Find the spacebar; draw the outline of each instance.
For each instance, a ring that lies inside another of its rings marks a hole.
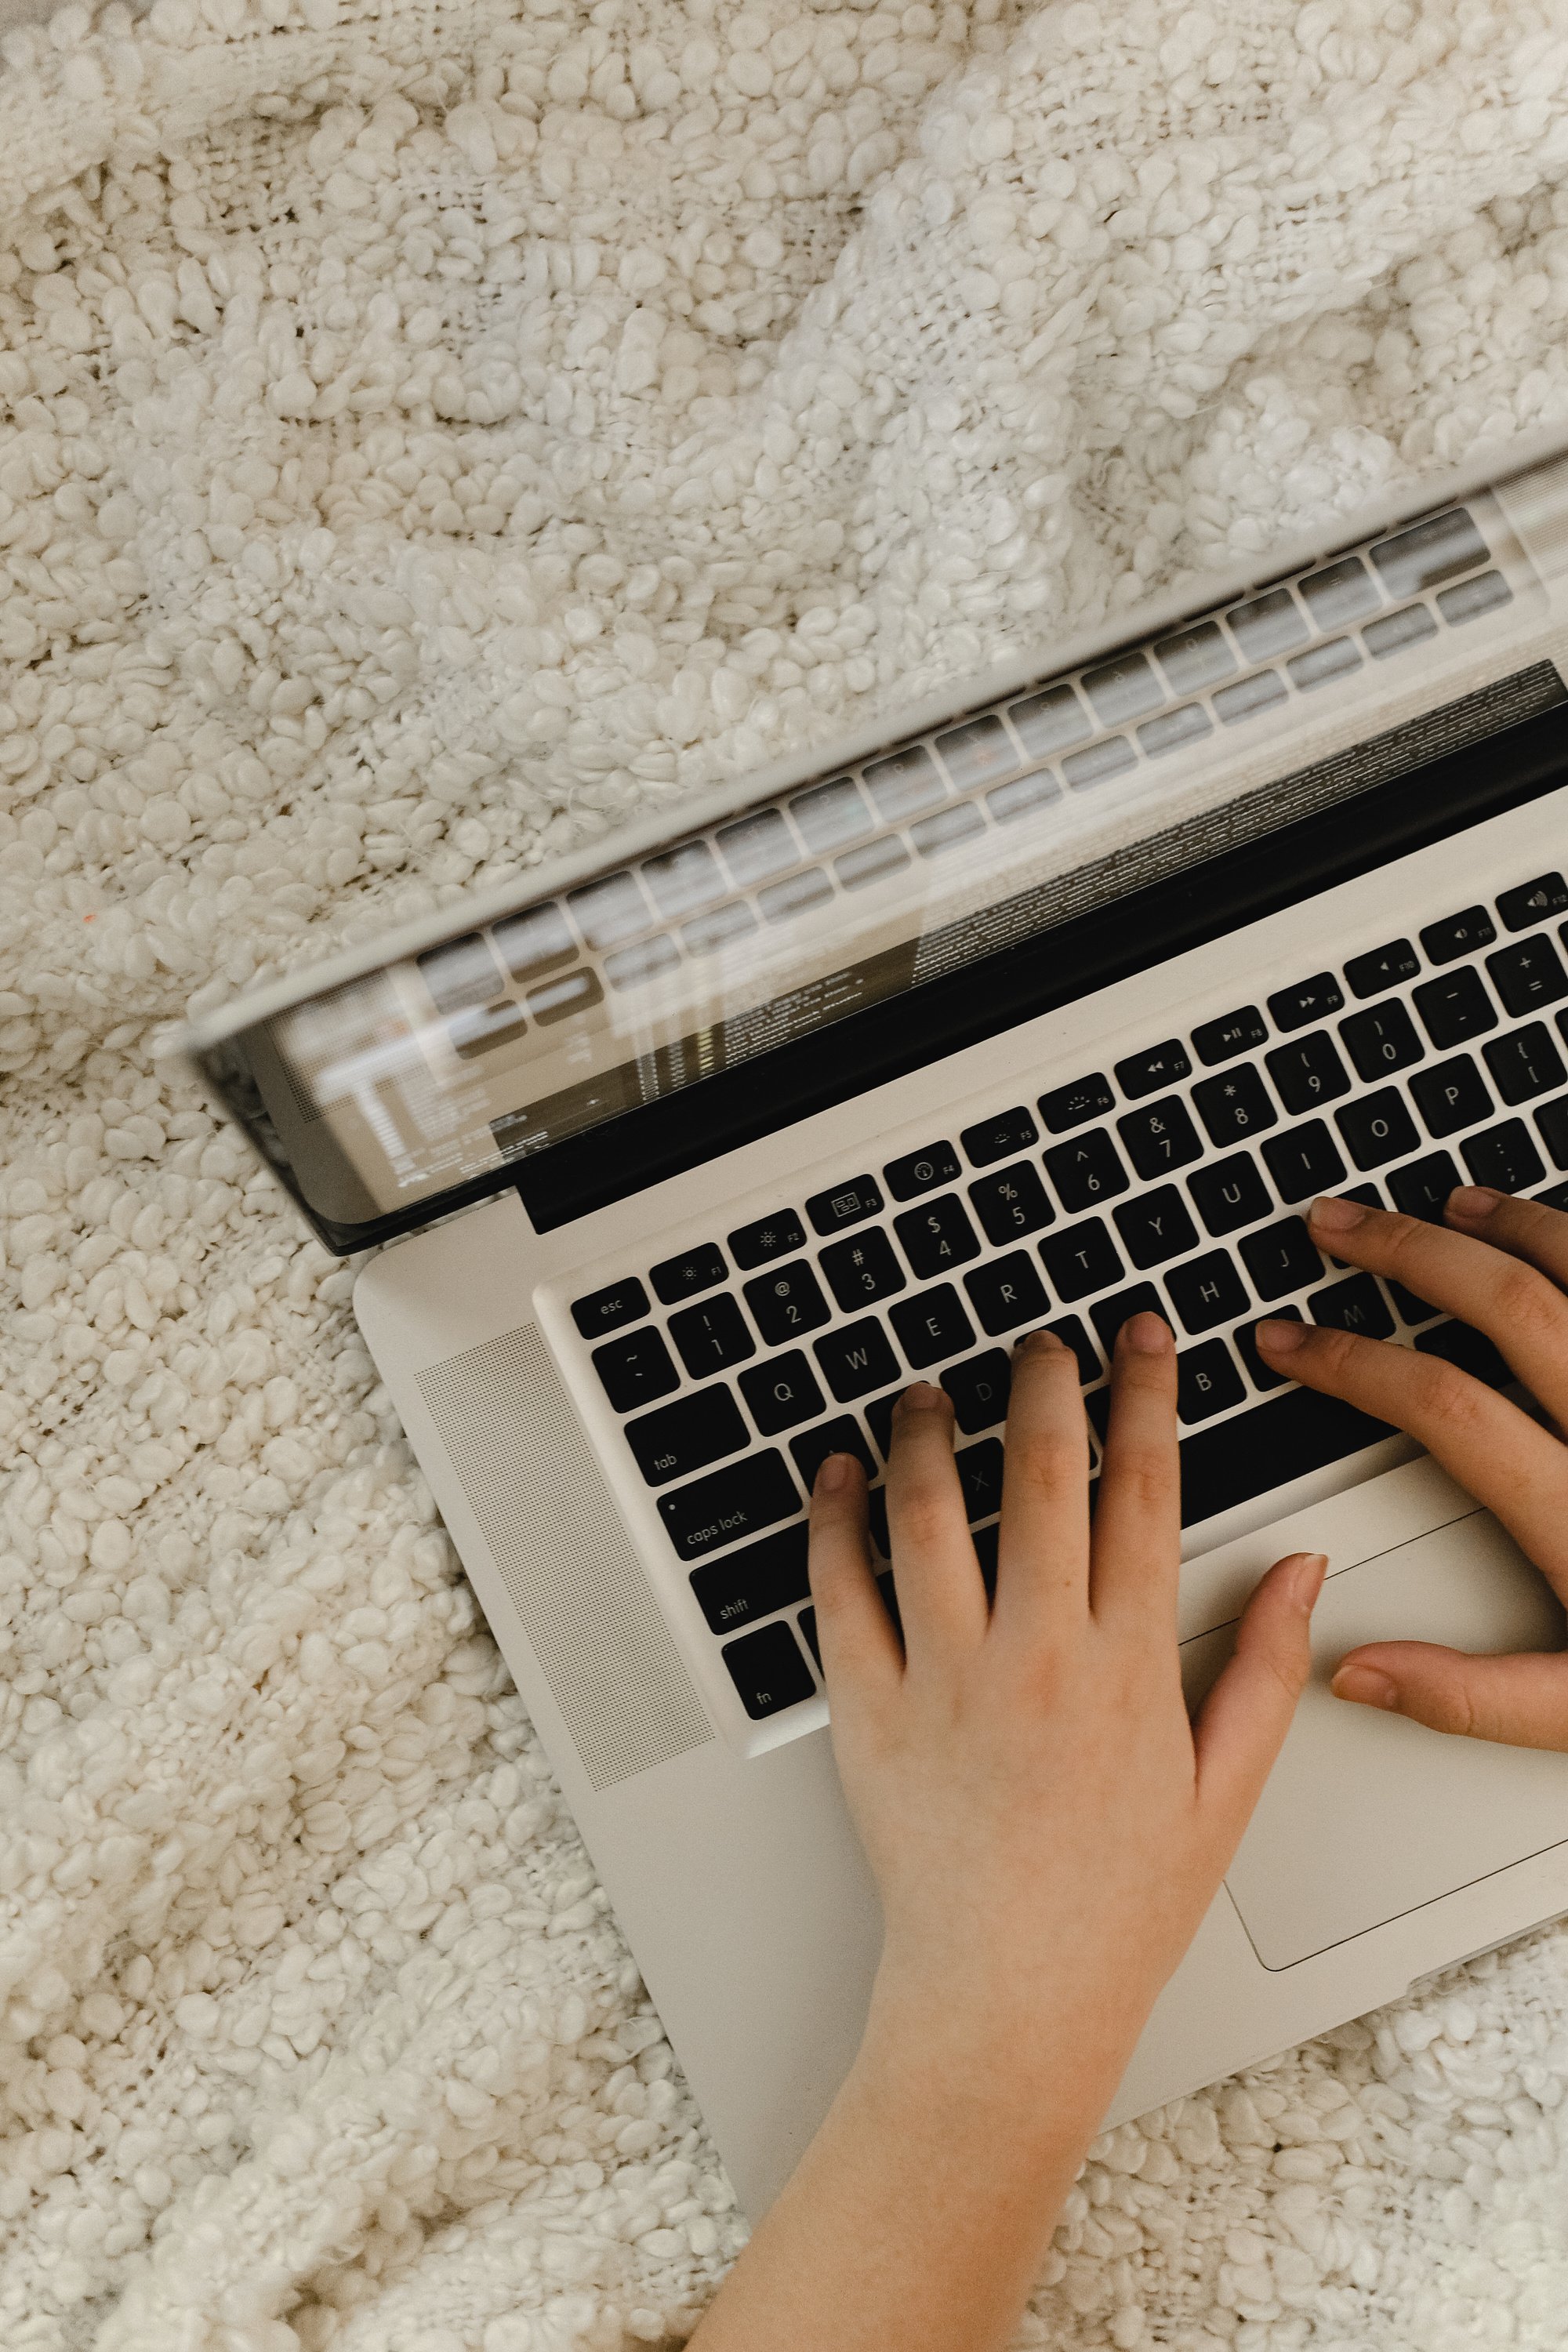
[[[1395,1433],[1391,1426],[1335,1398],[1300,1387],[1181,1442],[1182,1525],[1197,1523],[1363,1449]]]

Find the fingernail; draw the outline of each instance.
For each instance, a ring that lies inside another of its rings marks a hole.
[[[944,1391],[935,1385],[925,1382],[916,1382],[903,1391],[900,1402],[907,1410],[930,1410],[940,1406],[945,1400]]]
[[[1306,1326],[1299,1321],[1269,1318],[1257,1324],[1255,1337],[1260,1350],[1277,1354],[1287,1354],[1294,1351],[1304,1344],[1308,1335]]]
[[[1491,1215],[1499,1206],[1503,1196],[1494,1190],[1486,1187],[1462,1186],[1449,1193],[1447,1203],[1447,1214],[1468,1222],[1479,1222]]]
[[[1161,1317],[1150,1310],[1144,1310],[1131,1317],[1121,1326],[1120,1336],[1129,1349],[1152,1355],[1168,1353],[1174,1342],[1171,1328]]]
[[[845,1454],[835,1454],[826,1457],[819,1467],[815,1484],[816,1492],[831,1495],[845,1488],[849,1481],[853,1457]]]
[[[1364,1221],[1367,1212],[1364,1204],[1335,1196],[1321,1196],[1312,1202],[1310,1212],[1310,1219],[1312,1223],[1327,1231],[1347,1231]]]
[[[1308,1555],[1298,1562],[1291,1578],[1291,1598],[1303,1614],[1310,1614],[1321,1590],[1329,1568],[1326,1555]]]
[[[1396,1685],[1390,1677],[1379,1671],[1366,1666],[1355,1665],[1342,1668],[1333,1677],[1331,1687],[1337,1697],[1385,1709],[1394,1709],[1397,1696]]]

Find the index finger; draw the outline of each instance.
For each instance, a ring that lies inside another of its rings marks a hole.
[[[1313,1239],[1331,1255],[1397,1280],[1418,1297],[1454,1314],[1491,1339],[1519,1379],[1560,1422],[1568,1414],[1568,1301],[1552,1280],[1522,1258],[1500,1252],[1476,1236],[1357,1202],[1329,1197],[1313,1202],[1308,1217]]]

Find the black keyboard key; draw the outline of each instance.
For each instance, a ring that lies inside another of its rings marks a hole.
[[[1420,972],[1420,960],[1412,943],[1406,939],[1401,939],[1347,961],[1345,977],[1352,994],[1360,1001],[1379,994]]]
[[[1173,1096],[1119,1119],[1118,1129],[1129,1156],[1139,1176],[1146,1181],[1155,1179],[1202,1157],[1204,1147],[1184,1101]]]
[[[1551,940],[1543,936],[1516,942],[1487,959],[1487,969],[1509,1014],[1518,1018],[1568,996],[1568,972]]]
[[[1216,1239],[1271,1213],[1273,1204],[1251,1156],[1242,1151],[1199,1171],[1188,1179],[1188,1188],[1209,1234]]]
[[[890,1318],[909,1363],[918,1370],[963,1351],[974,1344],[974,1332],[957,1293],[951,1284],[942,1284],[890,1310]]]
[[[1340,1034],[1362,1079],[1373,1083],[1424,1058],[1425,1048],[1403,1003],[1395,1000],[1347,1017],[1340,1025]]]
[[[1245,1401],[1246,1388],[1225,1340],[1216,1338],[1195,1348],[1179,1351],[1177,1361],[1178,1379],[1177,1405],[1179,1420],[1186,1425],[1198,1423]]]
[[[961,1162],[952,1144],[942,1139],[887,1164],[883,1171],[884,1179],[894,1200],[907,1201],[937,1187],[956,1181],[961,1173]]]
[[[1100,1129],[1047,1150],[1043,1156],[1047,1169],[1066,1208],[1073,1214],[1127,1191],[1130,1181],[1107,1130]]]
[[[964,1129],[959,1139],[973,1166],[985,1166],[1031,1149],[1039,1134],[1033,1116],[1021,1106]]]
[[[1024,1252],[1015,1252],[964,1276],[965,1287],[983,1329],[992,1337],[1039,1321],[1048,1308],[1048,1297],[1030,1258]]]
[[[1473,1328],[1451,1319],[1417,1336],[1414,1343],[1416,1351],[1439,1357],[1495,1389],[1509,1385],[1515,1376],[1490,1339]]]
[[[903,1212],[894,1220],[895,1231],[918,1279],[928,1280],[979,1255],[981,1244],[959,1199],[951,1193],[917,1208]]]
[[[1198,1083],[1193,1089],[1193,1100],[1214,1144],[1222,1149],[1245,1140],[1278,1124],[1278,1114],[1255,1067],[1245,1066]]]
[[[1047,1326],[1073,1353],[1077,1360],[1080,1385],[1089,1385],[1100,1379],[1103,1368],[1089,1333],[1079,1316],[1071,1316],[1057,1319]]]
[[[658,1507],[679,1557],[694,1559],[796,1514],[802,1498],[777,1448],[747,1457],[659,1497]]]
[[[1568,1169],[1568,1097],[1542,1107],[1533,1116],[1556,1168],[1560,1170]]]
[[[942,1385],[952,1401],[957,1426],[963,1434],[974,1434],[1003,1423],[1006,1416],[1011,1378],[1010,1359],[1005,1351],[995,1348],[949,1368],[942,1376]]]
[[[1194,1525],[1354,1454],[1395,1433],[1390,1426],[1336,1398],[1294,1386],[1285,1392],[1181,1442],[1183,1526]]]
[[[737,1266],[744,1271],[769,1263],[783,1255],[805,1247],[807,1237],[804,1224],[794,1209],[786,1209],[729,1234],[729,1248]]]
[[[861,1409],[875,1441],[885,1460],[890,1454],[892,1415],[904,1389],[899,1388],[863,1405]]]
[[[791,1441],[791,1452],[803,1485],[809,1496],[821,1463],[833,1454],[848,1454],[859,1460],[869,1481],[878,1475],[878,1466],[858,1421],[848,1415],[842,1415],[815,1427]]]
[[[1152,1284],[1145,1282],[1132,1286],[1096,1303],[1089,1311],[1107,1359],[1110,1358],[1121,1326],[1132,1316],[1142,1312],[1152,1312],[1169,1324],[1170,1317],[1167,1306]]]
[[[1333,973],[1325,971],[1292,987],[1274,993],[1268,1000],[1268,1013],[1279,1030],[1286,1034],[1318,1022],[1342,1008],[1345,999]]]
[[[994,1516],[1000,1508],[1004,1471],[1004,1449],[1000,1441],[992,1437],[958,1450],[954,1457],[968,1520],[972,1523]]]
[[[1000,1524],[993,1524],[973,1532],[972,1540],[988,1599],[994,1598],[997,1579]]]
[[[873,1545],[883,1559],[890,1559],[887,1489],[879,1485],[872,1489],[868,1498],[868,1525]]]
[[[814,1417],[824,1409],[824,1398],[805,1355],[797,1349],[741,1374],[739,1385],[761,1434],[768,1437]]]
[[[626,1423],[626,1435],[647,1484],[663,1486],[741,1449],[750,1443],[750,1435],[734,1398],[728,1387],[719,1382]]]
[[[1439,1310],[1426,1302],[1418,1298],[1403,1285],[1385,1276],[1384,1283],[1397,1313],[1405,1323],[1414,1328],[1429,1321]]]
[[[650,1327],[595,1349],[592,1359],[612,1406],[619,1412],[630,1412],[678,1389],[680,1379],[660,1332]]]
[[[1438,1139],[1477,1123],[1490,1114],[1493,1106],[1490,1096],[1472,1057],[1462,1054],[1411,1076],[1410,1090],[1428,1133]]]
[[[906,1288],[906,1277],[886,1234],[878,1228],[859,1235],[847,1237],[821,1250],[819,1262],[841,1309],[855,1311]]]
[[[1125,1250],[1134,1267],[1144,1269],[1163,1263],[1197,1246],[1199,1236],[1176,1187],[1168,1184],[1117,1209],[1114,1218]]]
[[[1319,1031],[1272,1051],[1266,1056],[1266,1066],[1287,1111],[1294,1117],[1309,1113],[1349,1092],[1352,1081],[1327,1031]],[[1355,1016],[1363,1020],[1382,1017],[1373,1013]]]
[[[807,1524],[803,1521],[690,1571],[689,1582],[712,1633],[724,1634],[805,1599],[809,1591]]]
[[[1240,1253],[1259,1298],[1266,1303],[1287,1296],[1321,1278],[1322,1260],[1301,1217],[1289,1217],[1247,1236],[1239,1244]]]
[[[1180,1039],[1171,1039],[1157,1046],[1117,1063],[1114,1076],[1125,1098],[1138,1100],[1176,1083],[1191,1074],[1191,1062]]]
[[[1266,1042],[1268,1027],[1258,1007],[1249,1004],[1219,1018],[1198,1025],[1192,1033],[1192,1043],[1200,1061],[1206,1066],[1213,1066]]]
[[[1487,908],[1478,905],[1423,928],[1419,935],[1422,948],[1433,964],[1445,964],[1492,942],[1497,933]]]
[[[721,1250],[715,1244],[704,1244],[653,1266],[648,1276],[658,1299],[668,1306],[724,1281],[728,1268]]]
[[[1346,1173],[1345,1164],[1329,1128],[1323,1120],[1315,1120],[1263,1144],[1263,1157],[1283,1201],[1289,1202],[1310,1199],[1337,1187]]]
[[[710,1301],[686,1308],[669,1318],[669,1330],[689,1375],[701,1380],[752,1357],[757,1350],[736,1300],[727,1294]]]
[[[721,1654],[749,1717],[761,1720],[815,1696],[816,1686],[812,1673],[787,1622],[765,1627],[724,1645]]]
[[[972,1182],[968,1189],[971,1201],[990,1242],[1000,1245],[1038,1230],[1054,1222],[1055,1213],[1038,1172],[1029,1161],[1019,1161],[1005,1170]]]
[[[1405,1214],[1435,1223],[1440,1222],[1447,1196],[1461,1182],[1459,1172],[1449,1152],[1436,1152],[1391,1172],[1388,1179],[1389,1193],[1395,1208]]]
[[[1468,966],[1441,978],[1432,980],[1413,991],[1413,1002],[1434,1045],[1442,1052],[1497,1028],[1500,1018],[1478,973]]]
[[[1549,916],[1568,911],[1568,882],[1560,872],[1551,872],[1500,895],[1497,905],[1505,928],[1510,932],[1517,932],[1546,919]]]
[[[806,1261],[795,1261],[743,1285],[745,1297],[765,1342],[771,1346],[782,1346],[828,1321],[831,1311],[812,1267]]]
[[[1274,1309],[1270,1318],[1260,1318],[1238,1327],[1231,1335],[1254,1386],[1265,1391],[1285,1385],[1289,1376],[1276,1370],[1265,1362],[1258,1349],[1256,1337],[1258,1320],[1266,1319],[1302,1321],[1303,1318],[1300,1307],[1289,1306]]]
[[[1059,1087],[1038,1098],[1039,1113],[1048,1132],[1056,1135],[1067,1132],[1090,1119],[1109,1114],[1116,1107],[1113,1092],[1104,1075],[1098,1072],[1072,1084]]]
[[[1321,1326],[1337,1328],[1372,1339],[1384,1339],[1392,1336],[1395,1325],[1375,1279],[1363,1272],[1335,1283],[1314,1294],[1307,1303],[1314,1321]]]
[[[898,1380],[900,1369],[895,1354],[878,1318],[866,1318],[815,1342],[815,1352],[836,1400],[847,1402]]]
[[[1041,1241],[1037,1246],[1058,1299],[1068,1305],[1121,1279],[1124,1267],[1102,1219],[1092,1217]]]
[[[1336,1115],[1336,1122],[1357,1168],[1363,1171],[1377,1167],[1418,1148],[1420,1138],[1401,1095],[1396,1088],[1386,1087],[1346,1107]]]
[[[1509,1193],[1525,1191],[1544,1181],[1547,1171],[1523,1121],[1516,1118],[1479,1133],[1461,1145],[1461,1153],[1473,1182]]]
[[[1568,1212],[1568,1183],[1559,1183],[1549,1188],[1535,1196],[1542,1204],[1560,1212]]]
[[[879,1213],[884,1205],[881,1193],[870,1175],[863,1175],[842,1185],[811,1197],[806,1202],[806,1211],[815,1230],[820,1235],[832,1235]]]
[[[574,1302],[572,1311],[577,1328],[585,1339],[594,1339],[647,1316],[650,1310],[647,1293],[641,1281],[632,1277],[605,1286]]]
[[[1163,1281],[1187,1333],[1195,1336],[1247,1313],[1250,1301],[1228,1253],[1216,1249],[1166,1274]]]
[[[1502,1101],[1511,1107],[1561,1087],[1568,1078],[1563,1062],[1545,1024],[1538,1022],[1489,1044],[1484,1049],[1484,1055]]]

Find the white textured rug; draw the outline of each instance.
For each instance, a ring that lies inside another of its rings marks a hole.
[[[144,22],[76,7],[0,43],[0,1060],[5,1337],[0,1542],[0,2340],[9,2352],[597,2352],[684,2333],[737,2241],[724,2183],[351,1325],[348,1282],[153,1048],[158,1022],[395,914],[423,908],[898,696],[1359,499],[1389,479],[1568,409],[1568,5],[1237,0],[1230,7],[782,0],[158,1]],[[1545,1932],[1396,2010],[1108,2138],[1074,2190],[1030,2323],[1037,2346],[1333,2352],[1563,2343],[1568,2331],[1568,1937]]]

